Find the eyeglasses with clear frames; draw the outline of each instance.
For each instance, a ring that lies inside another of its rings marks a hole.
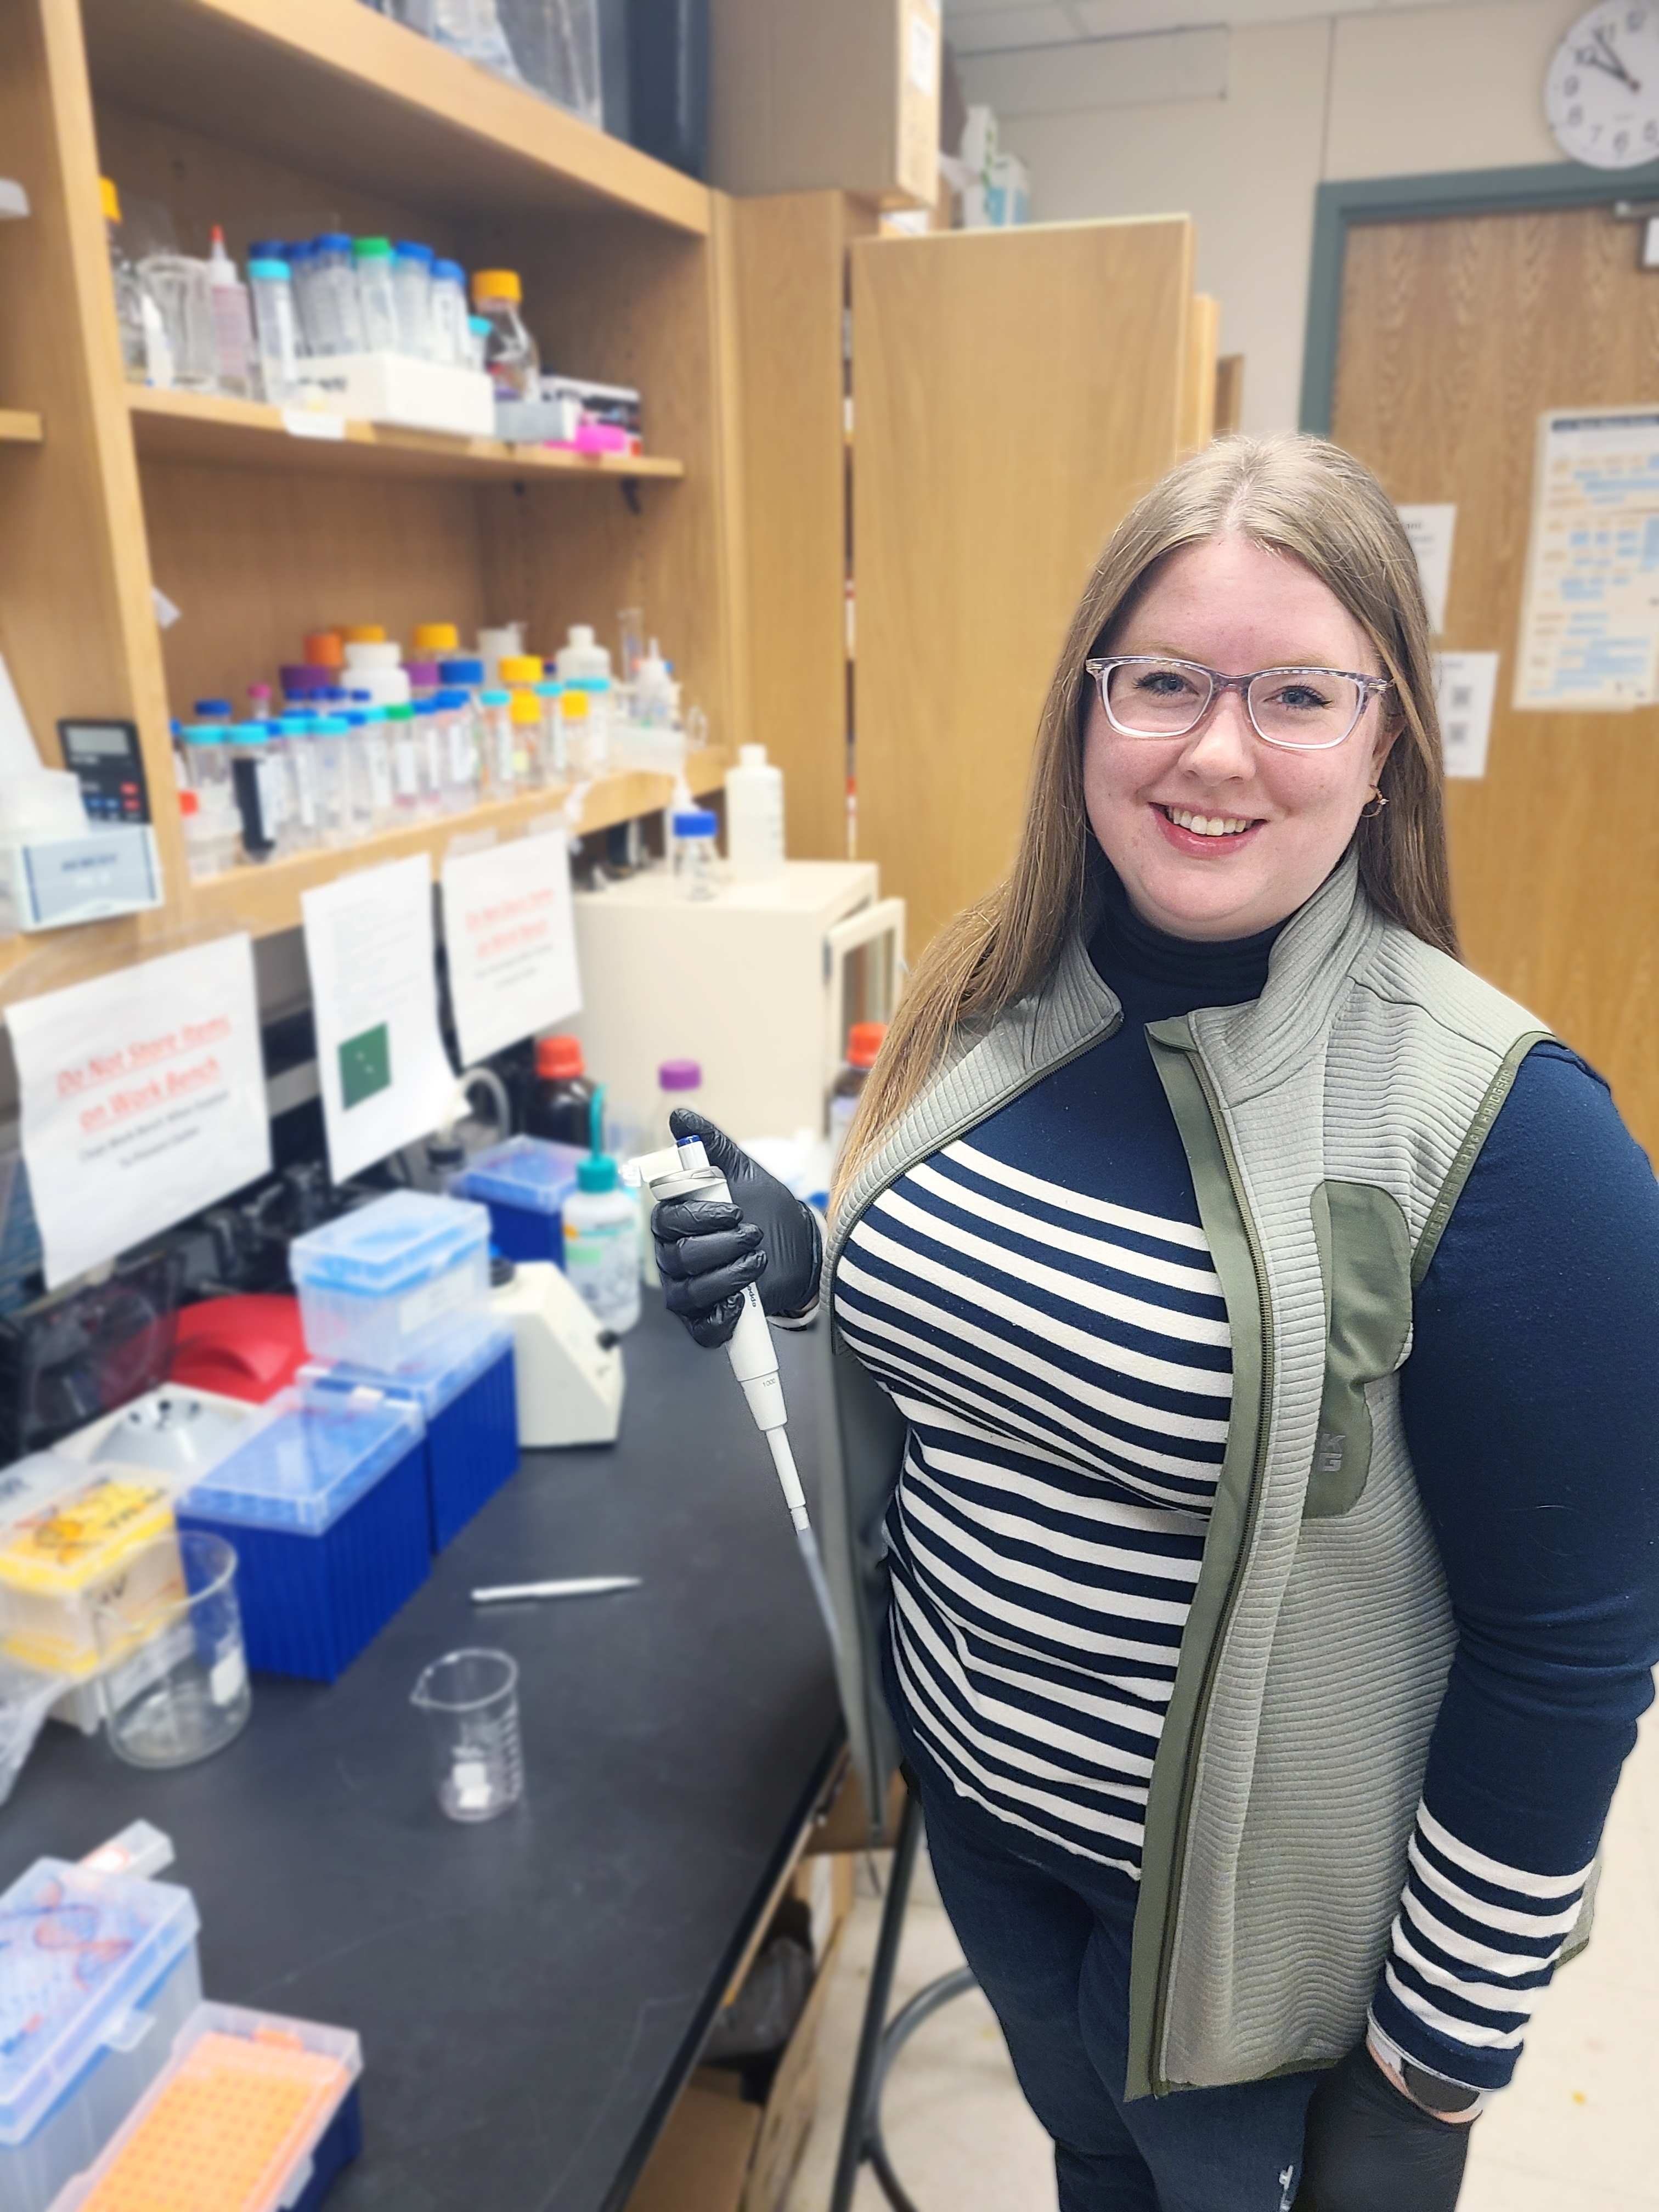
[[[1147,654],[1088,659],[1085,669],[1095,680],[1110,726],[1123,736],[1164,739],[1186,735],[1198,726],[1220,694],[1235,690],[1242,694],[1252,726],[1263,742],[1288,750],[1326,750],[1342,744],[1358,725],[1371,699],[1392,688],[1390,679],[1353,672],[1314,667],[1280,667],[1231,676],[1194,662]]]

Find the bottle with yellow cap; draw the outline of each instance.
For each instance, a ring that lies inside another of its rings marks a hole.
[[[450,623],[416,623],[413,631],[413,649],[418,658],[429,659],[441,654],[455,653],[459,646],[459,626]]]
[[[111,179],[100,178],[100,197],[104,214],[124,371],[126,380],[142,385],[151,379],[142,285],[120,236],[122,216],[118,191]]]
[[[543,708],[534,688],[543,677],[544,665],[540,656],[521,653],[503,655],[497,665],[501,684],[509,690],[509,720],[512,734],[515,783],[520,790],[538,787],[542,784],[540,729]]]
[[[498,399],[530,402],[540,398],[540,364],[538,346],[524,325],[520,313],[522,292],[519,274],[509,270],[483,270],[474,272],[471,282],[474,313],[489,325],[484,343],[485,364]]]

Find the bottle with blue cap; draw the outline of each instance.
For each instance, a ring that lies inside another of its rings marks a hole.
[[[672,822],[674,842],[673,871],[681,896],[692,902],[709,901],[718,896],[720,887],[717,838],[719,822],[714,811],[692,807],[674,812]]]
[[[435,258],[432,248],[414,241],[399,240],[393,246],[392,276],[399,351],[419,359],[434,358],[431,320],[432,275]]]
[[[365,338],[359,292],[354,268],[353,240],[345,233],[327,233],[312,240],[308,258],[308,276],[302,289],[301,304],[307,338],[311,352],[331,355],[363,351]]]
[[[565,1273],[601,1325],[620,1334],[635,1326],[640,1318],[639,1214],[636,1199],[621,1186],[617,1161],[601,1150],[605,1087],[598,1086],[590,1104],[590,1136],[592,1150],[577,1166],[577,1190],[565,1198],[562,1208]]]
[[[432,262],[428,304],[428,327],[432,359],[451,366],[465,368],[472,366],[465,271],[459,264],[439,258]]]

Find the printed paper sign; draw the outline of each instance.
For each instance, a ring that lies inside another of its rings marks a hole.
[[[1500,656],[1494,652],[1444,653],[1437,659],[1437,699],[1446,775],[1449,778],[1480,778],[1485,775]]]
[[[1552,411],[1540,417],[1531,527],[1513,705],[1519,709],[1624,710],[1654,702],[1659,641],[1659,408]]]
[[[1415,553],[1432,633],[1437,635],[1444,629],[1456,511],[1455,504],[1402,505],[1397,509]]]
[[[269,1172],[271,1157],[251,939],[238,933],[12,1006],[6,1013],[19,1074],[22,1149],[43,1243],[46,1283],[53,1288]]]
[[[468,1064],[580,1011],[582,1001],[576,957],[568,854],[562,836],[536,835],[472,855],[447,857],[442,872],[443,912],[451,995],[464,1062]]]
[[[438,1025],[430,874],[424,855],[356,872],[302,894],[302,915],[317,1036],[319,1075],[331,1172],[337,1182],[433,1131],[454,1082]]]

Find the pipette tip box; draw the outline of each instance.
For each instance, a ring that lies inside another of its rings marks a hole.
[[[384,1373],[416,1365],[434,1354],[466,1318],[488,1315],[489,1215],[482,1205],[411,1191],[393,1192],[297,1238],[289,1248],[289,1267],[298,1292],[307,1346],[313,1357],[347,1361]]]
[[[179,1503],[179,1525],[223,1534],[238,1553],[237,1588],[248,1661],[256,1670],[332,1682],[427,1578],[430,1562],[423,1418],[413,1398],[362,1400],[343,1395],[333,1405],[319,1406],[296,1389],[274,1401],[272,1418]]]
[[[198,1912],[187,1889],[131,1876],[100,1875],[63,1860],[40,1859],[0,1897],[0,2203],[9,2212],[45,2212],[68,2181],[90,2166],[166,2063],[174,2035],[201,2002]]]
[[[417,1404],[425,1420],[424,1453],[431,1544],[434,1553],[443,1548],[516,1472],[519,1464],[514,1332],[507,1324],[488,1322],[474,1326],[421,1367],[389,1376],[343,1363],[310,1362],[297,1380],[302,1396],[324,1407],[344,1396],[372,1403],[379,1393]]]
[[[339,2171],[362,2148],[357,2086],[362,2069],[361,2042],[354,2032],[212,2002],[198,2004],[174,2036],[167,2063],[90,2170],[80,2171],[53,2202],[55,2212],[314,2212]]]
[[[501,1255],[513,1261],[550,1261],[562,1267],[562,1210],[565,1200],[577,1188],[577,1168],[586,1154],[585,1149],[521,1134],[476,1153],[449,1184],[452,1194],[487,1206],[492,1241]]]

